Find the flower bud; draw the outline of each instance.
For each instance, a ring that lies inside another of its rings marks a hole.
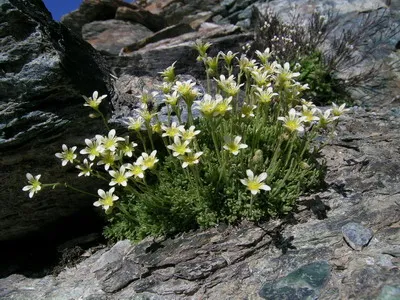
[[[259,149],[258,148],[255,152],[254,157],[253,155],[252,161],[255,165],[259,165],[263,164],[264,161],[263,156],[263,151]]]

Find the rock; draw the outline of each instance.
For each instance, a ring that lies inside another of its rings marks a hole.
[[[202,1],[175,1],[165,6],[163,10],[160,14],[166,19],[168,25],[172,25],[180,23],[184,17],[193,16],[199,13],[207,12],[211,12],[214,14],[218,14],[224,11],[224,7],[219,2],[219,0],[206,0]]]
[[[195,63],[198,54],[193,47],[196,39],[206,39],[215,45],[211,48],[215,50],[209,55],[217,55],[216,49],[223,51],[231,50],[238,51],[242,45],[253,38],[253,35],[248,33],[240,33],[240,28],[232,25],[217,25],[204,22],[196,32],[191,32],[175,37],[148,44],[136,51],[130,52],[125,51],[121,53],[124,56],[107,58],[109,62],[113,67],[113,71],[117,76],[121,76],[125,74],[139,76],[158,76],[159,72],[176,62],[175,68],[177,74],[187,73],[197,78],[204,78],[204,67],[199,63]]]
[[[79,35],[81,34],[81,29],[84,24],[96,21],[114,19],[118,7],[126,7],[132,9],[137,9],[138,7],[134,4],[130,4],[122,0],[84,0],[81,4],[78,10],[76,10],[66,15],[61,18],[61,22],[66,26],[75,32]]]
[[[150,299],[256,299],[263,297],[295,299],[313,298],[333,300],[340,299],[398,299],[400,280],[400,234],[398,179],[400,175],[400,154],[398,150],[400,123],[400,103],[396,97],[385,97],[384,101],[377,99],[368,100],[368,112],[362,107],[354,107],[350,114],[342,117],[343,121],[337,130],[337,136],[323,150],[323,158],[327,163],[326,189],[300,198],[298,208],[288,219],[257,225],[246,223],[234,227],[221,225],[207,230],[186,233],[170,238],[147,239],[135,245],[127,241],[119,242],[111,248],[98,251],[72,268],[65,268],[60,274],[36,279],[21,275],[13,275],[0,279],[0,299],[83,299],[87,300]],[[116,88],[118,96],[112,99],[115,109],[114,118],[128,116],[138,101],[134,96],[145,89],[153,91],[159,82],[157,74],[176,60],[177,73],[186,74],[182,78],[200,77],[204,72],[201,64],[193,64],[197,53],[191,48],[195,39],[201,37],[215,44],[210,50],[212,56],[220,50],[238,51],[243,44],[253,39],[252,34],[205,23],[196,31],[167,38],[161,37],[127,51],[120,57],[107,57],[116,76]],[[156,10],[159,3],[161,8],[157,13],[175,24],[181,22],[184,16],[201,16],[203,11],[215,13],[214,19],[229,21],[226,17],[231,14],[241,22],[247,22],[246,11],[240,3],[251,3],[247,1],[224,1],[218,4],[213,0],[199,1],[157,0],[150,5]],[[298,3],[302,12],[310,12],[313,7],[333,7],[341,13],[342,26],[357,26],[360,16],[367,14],[359,7],[370,9],[375,1],[296,1],[268,1],[279,8],[279,14],[286,16],[290,3]],[[342,228],[351,222],[361,224],[375,233],[362,252],[354,251],[343,241]],[[50,160],[46,157],[41,162],[48,165]],[[55,114],[59,107],[48,112]],[[73,107],[74,114],[81,110]],[[275,297],[270,297],[275,293],[282,293]],[[299,287],[293,287],[294,280]],[[394,62],[399,57],[393,55]]]
[[[108,100],[114,97],[108,69],[104,60],[91,46],[71,33],[64,25],[54,22],[41,1],[6,0],[1,2],[2,41],[0,46],[2,75],[0,79],[0,149],[1,153],[0,164],[0,177],[3,183],[0,193],[1,208],[0,215],[0,241],[24,237],[40,230],[63,217],[78,213],[93,213],[91,199],[64,189],[41,193],[39,197],[29,199],[27,193],[21,190],[26,183],[25,173],[30,172],[35,175],[41,174],[43,182],[56,182],[65,180],[65,172],[60,172],[60,162],[53,154],[61,151],[61,145],[65,143],[71,146],[81,144],[84,138],[103,131],[103,127],[99,121],[87,118],[89,111],[83,107],[84,101],[80,95],[91,95],[95,89],[101,94],[108,94]],[[93,188],[87,180],[82,180],[75,186]],[[73,182],[76,181],[76,173],[66,173],[66,178]],[[103,110],[107,114],[111,111],[105,100]],[[49,229],[55,234],[56,228]],[[62,224],[67,228],[71,224]]]
[[[378,300],[395,300],[400,298],[400,287],[386,286],[384,286],[380,294],[377,299]]]
[[[121,50],[121,54],[128,53],[135,51],[147,45],[148,44],[157,42],[162,40],[179,36],[189,32],[193,32],[194,30],[189,24],[183,23],[178,23],[180,24],[170,26],[163,29],[146,38],[139,41],[126,46]]]
[[[133,23],[117,20],[108,20],[104,21],[95,21],[84,25],[82,29],[82,37],[97,50],[108,55],[118,55],[123,47],[137,42],[153,35],[153,32],[140,24],[131,24]]]
[[[117,243],[112,250],[102,250],[70,269],[65,269],[56,277],[47,276],[38,280],[15,275],[0,279],[0,285],[5,287],[1,292],[4,299],[76,299],[181,299],[258,299],[266,293],[268,288],[280,278],[285,284],[296,275],[308,270],[322,271],[318,286],[305,282],[303,288],[298,291],[298,295],[313,294],[320,299],[375,299],[397,293],[397,289],[400,285],[400,254],[398,178],[400,178],[400,154],[398,150],[398,131],[400,127],[400,115],[390,112],[400,104],[393,103],[384,110],[378,107],[373,113],[367,113],[361,108],[354,108],[351,114],[344,117],[335,140],[324,148],[323,153],[327,163],[328,173],[326,179],[328,188],[324,191],[300,198],[298,211],[293,214],[289,223],[270,223],[257,226],[245,223],[237,227],[220,226],[206,230],[182,234],[170,239],[148,239],[132,246],[128,241]],[[350,222],[362,222],[375,233],[368,246],[361,252],[353,251],[344,243],[341,228]],[[142,86],[151,87],[151,78],[144,77]],[[323,202],[324,208],[313,209],[313,205],[322,206],[319,202]],[[325,208],[325,219],[319,212]],[[274,291],[283,291],[277,287]],[[313,269],[317,265],[321,268]]]
[[[330,277],[331,266],[325,261],[320,261],[303,266],[284,277],[272,283],[265,283],[259,293],[260,296],[265,299],[313,299],[318,298],[321,289],[324,288]]]
[[[359,251],[363,249],[363,247],[367,246],[370,240],[372,239],[373,235],[372,231],[358,223],[350,222],[352,223],[348,223],[342,227],[342,231],[344,238],[346,241],[350,246],[352,248]]]
[[[164,9],[169,5],[174,2],[176,2],[179,0],[154,0],[156,1],[152,1],[144,8],[148,11],[154,14],[160,15],[159,14],[163,13]]]
[[[139,9],[132,9],[128,7],[119,7],[116,12],[115,18],[119,20],[129,21],[141,24],[153,31],[158,31],[162,29],[166,26],[166,22],[163,17],[153,14],[147,10]]]

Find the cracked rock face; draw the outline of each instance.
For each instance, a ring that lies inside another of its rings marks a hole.
[[[170,239],[147,239],[133,246],[129,241],[121,241],[110,247],[97,252],[72,268],[67,268],[58,275],[34,279],[15,274],[0,280],[0,299],[71,299],[94,300],[148,299],[262,299],[275,294],[277,299],[305,299],[309,297],[332,300],[341,299],[398,299],[400,287],[400,193],[399,189],[400,171],[399,133],[400,129],[400,99],[387,96],[382,99],[368,99],[369,110],[357,107],[344,117],[333,142],[323,149],[323,156],[327,164],[326,190],[300,198],[298,208],[289,219],[258,225],[244,223],[237,227],[219,226],[208,230],[186,233]],[[147,41],[123,56],[108,58],[117,77],[116,88],[120,94],[115,103],[119,110],[127,113],[134,107],[133,96],[144,87],[151,90],[156,84],[157,73],[177,59],[178,73],[185,73],[196,54],[189,51],[193,39],[202,35],[201,27],[195,31]],[[183,10],[190,16],[201,14],[201,2],[170,0],[160,0],[148,5],[149,11],[165,16],[169,20],[179,19]],[[220,34],[225,26],[206,23],[202,33],[219,46],[230,47],[250,39],[251,34],[244,33]],[[229,0],[220,2],[215,8],[213,19],[237,21],[247,5],[258,1]],[[30,104],[35,108],[8,123],[34,118],[42,123],[59,121],[60,106],[43,112],[54,115],[43,115],[37,112],[35,98]],[[350,12],[346,20],[359,12],[358,1],[318,1],[322,7],[331,6]],[[356,231],[368,233],[353,245],[344,239],[343,230],[350,224],[362,224],[362,229],[357,225]],[[61,101],[66,116],[73,113],[80,120],[76,113],[81,109],[72,96],[68,101],[59,95],[49,99]],[[317,1],[268,1],[282,14],[286,14],[286,3],[299,3],[303,11],[311,11],[309,4]],[[38,162],[46,169],[53,164],[50,157],[37,158],[33,154],[27,158],[19,158],[26,168]],[[108,12],[115,13],[120,2],[116,0],[87,1],[85,5],[100,3],[108,7]],[[45,147],[59,151],[60,142],[50,138]],[[364,2],[366,9],[384,6],[383,1]],[[79,94],[71,77],[64,81],[70,91]],[[13,161],[9,155],[7,173],[3,179],[12,174]],[[10,108],[20,112],[19,102],[10,102]],[[74,203],[76,195],[64,195],[63,199]],[[46,207],[46,202],[33,202],[40,209]],[[33,150],[42,142],[39,138],[34,144]],[[174,16],[175,8],[185,7]],[[191,74],[198,74],[201,70],[193,69]],[[6,3],[21,3],[26,1],[10,1]],[[57,201],[53,197],[42,201]],[[357,99],[362,103],[366,103],[366,99]],[[24,38],[31,36],[28,30]],[[9,194],[8,198],[18,199]],[[29,22],[39,22],[28,18]]]
[[[0,67],[0,176],[2,183],[0,194],[1,209],[0,214],[0,241],[18,238],[37,231],[52,222],[91,206],[90,201],[75,194],[67,193],[63,190],[48,193],[44,192],[40,197],[29,199],[26,193],[21,191],[26,182],[25,174],[29,172],[35,175],[42,174],[42,180],[49,182],[63,181],[60,162],[53,154],[60,151],[61,144],[77,145],[83,141],[86,134],[102,131],[101,123],[88,118],[88,110],[84,109],[81,94],[90,95],[97,89],[101,95],[110,92],[108,99],[114,96],[107,68],[103,58],[88,44],[73,34],[64,26],[53,21],[50,14],[40,0],[25,1],[21,0],[6,0],[0,2],[0,21],[2,25]],[[103,108],[106,113],[109,108],[106,104]],[[75,176],[69,175],[69,179],[75,180]],[[87,132],[82,132],[82,128],[87,128]]]

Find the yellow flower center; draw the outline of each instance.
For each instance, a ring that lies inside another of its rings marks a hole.
[[[151,157],[148,158],[143,161],[143,165],[150,169],[154,167],[155,161],[155,159]]]
[[[235,143],[229,143],[228,145],[227,143],[228,149],[229,147],[230,152],[235,153],[233,152],[238,152],[239,150],[239,145]]]
[[[299,127],[299,125],[298,120],[288,120],[285,125],[286,125],[286,126],[290,131],[294,131],[298,129]]]
[[[259,191],[261,186],[262,186],[262,184],[256,181],[249,181],[247,187],[248,185],[248,189],[251,191]]]
[[[143,171],[141,167],[142,166],[135,165],[132,170],[133,175],[136,176],[137,176],[143,173]]]
[[[115,178],[115,182],[119,183],[123,183],[122,182],[126,181],[126,179],[124,175],[125,174],[119,173]]]
[[[112,196],[107,195],[102,201],[101,199],[101,204],[104,206],[111,206],[109,207],[113,206],[113,201]]]
[[[173,128],[170,128],[166,129],[166,133],[169,137],[173,137],[177,134],[179,133],[179,129],[177,128],[171,127]]]
[[[185,155],[183,154],[185,153],[187,148],[186,145],[182,144],[180,145],[176,145],[174,150],[181,155]]]

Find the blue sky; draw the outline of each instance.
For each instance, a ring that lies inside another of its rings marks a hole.
[[[62,16],[78,8],[82,1],[83,0],[43,0],[47,8],[52,14],[54,20],[59,21],[60,21],[61,17]],[[126,1],[124,2],[132,2],[130,1],[124,0]]]

